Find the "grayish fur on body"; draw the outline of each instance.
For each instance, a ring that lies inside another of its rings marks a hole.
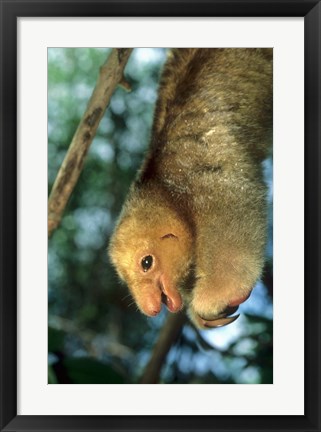
[[[127,282],[141,310],[148,315],[158,306],[157,293],[166,290],[159,281],[159,276],[166,272],[166,280],[170,279],[171,290],[177,290],[194,323],[201,327],[215,319],[234,299],[247,297],[262,272],[266,240],[266,188],[263,181],[261,162],[268,156],[272,141],[272,49],[173,49],[165,66],[161,80],[149,151],[136,180],[132,185],[110,245],[110,256],[121,278]],[[155,270],[155,277],[149,275],[149,289],[146,274],[141,274],[136,265],[137,244],[145,246],[137,256],[152,250],[159,268]],[[166,262],[168,251],[178,247],[180,256],[172,259],[173,265]],[[170,242],[164,233],[174,231],[179,244]],[[163,248],[165,237],[169,247],[157,257],[157,251]],[[149,305],[145,300],[150,291],[151,298]],[[139,286],[146,287],[140,291]]]

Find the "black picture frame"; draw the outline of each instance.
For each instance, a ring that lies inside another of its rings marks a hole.
[[[0,111],[1,115],[1,169],[0,173],[1,185],[0,205],[1,215],[0,247],[1,265],[1,326],[0,425],[1,431],[121,431],[179,431],[243,431],[247,430],[264,431],[321,431],[320,410],[321,405],[320,354],[320,215],[321,120],[320,99],[321,67],[321,3],[314,0],[274,0],[266,1],[252,0],[166,1],[141,1],[103,0],[63,1],[1,0],[1,85],[0,89],[1,101]],[[212,16],[221,17],[304,17],[305,31],[305,249],[305,414],[301,416],[71,416],[17,416],[17,198],[17,17],[77,17],[110,16],[151,17],[155,16],[174,17]]]

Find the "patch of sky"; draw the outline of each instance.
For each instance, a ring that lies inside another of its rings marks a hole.
[[[165,61],[166,57],[166,50],[159,48],[135,48],[128,62],[126,69],[131,76],[136,80],[140,80],[141,76],[145,71],[146,69],[150,69],[150,65],[154,65],[156,66],[160,63]]]
[[[60,48],[48,48],[47,52],[48,58],[48,62],[60,63],[64,62],[65,58],[65,56],[64,51]]]
[[[225,343],[226,341],[223,337],[218,340],[218,338],[215,338],[215,346],[212,342],[212,338],[210,334],[215,331],[220,329],[212,330],[201,332],[201,336],[211,345],[213,346],[213,350],[207,349],[203,349],[199,344],[199,351],[195,353],[192,360],[193,370],[198,374],[205,374],[211,371],[216,375],[222,378],[226,379],[228,376],[228,368],[224,364],[220,351],[222,346],[226,349],[230,343]],[[188,326],[184,326],[184,335],[188,340],[193,341],[196,339],[195,330]],[[184,365],[180,361],[180,366],[186,373],[188,369],[183,369]],[[185,357],[185,349],[183,355]],[[237,334],[236,338],[239,336]],[[175,359],[173,357],[173,362]]]
[[[263,166],[263,172],[265,183],[267,184],[268,188],[268,202],[272,204],[273,198],[273,161],[271,157],[265,159],[262,164]]]
[[[238,340],[244,331],[244,325],[246,325],[246,318],[242,316],[242,313],[256,314],[271,319],[273,316],[273,308],[265,288],[261,282],[258,282],[249,299],[241,305],[238,311],[241,313],[240,317],[233,323],[227,326],[210,330],[201,331],[202,336],[211,346],[224,350],[228,348],[230,344]]]
[[[99,132],[102,134],[110,135],[115,129],[115,125],[114,123],[109,116],[109,112],[107,110],[107,112],[103,117],[101,120],[99,127]]]
[[[61,104],[61,101],[57,98],[50,98],[48,102],[48,117],[49,121],[48,122],[50,125],[50,131],[51,133],[55,133],[59,132],[60,127],[58,126],[65,126],[65,119],[70,117],[70,112],[71,111],[67,110],[67,104]]]
[[[105,209],[95,207],[88,209],[80,208],[74,211],[74,217],[76,222],[79,227],[75,236],[75,242],[79,249],[86,248],[91,248],[97,250],[101,248],[104,244],[106,240],[104,235],[102,235],[102,232],[105,232],[105,227],[111,222],[107,220],[109,216]]]
[[[110,102],[110,107],[113,112],[118,115],[122,115],[124,112],[126,108],[125,100],[124,99],[123,94],[116,92],[113,96]]]
[[[225,380],[229,378],[231,371],[227,361],[222,361],[222,358],[220,354],[214,351],[210,353],[209,353],[208,357],[210,360],[209,366],[212,373],[220,377]]]
[[[151,353],[149,348],[145,350],[141,350],[141,351],[137,353],[137,363],[139,366],[140,371],[138,371],[138,375],[140,375],[144,369],[150,358]]]
[[[204,339],[211,345],[220,349],[224,350],[228,348],[231,343],[239,339],[243,332],[243,319],[244,319],[241,315],[236,321],[229,325],[224,327],[218,328],[211,330],[201,330],[201,334]]]
[[[195,339],[195,331],[196,331],[193,327],[189,326],[184,326],[183,333],[184,331],[184,336],[190,341],[194,341]]]
[[[168,317],[168,313],[165,307],[166,306],[163,306],[160,313],[155,317],[151,318],[147,318],[150,328],[153,329],[153,333],[154,335],[154,330],[160,330],[163,326],[164,325],[166,320]]]
[[[146,134],[147,130],[151,127],[152,121],[152,115],[151,113],[148,117],[148,123],[144,122],[142,125],[142,120],[140,116],[131,116],[127,118],[126,119],[126,126],[129,134],[141,137],[141,136]]]
[[[112,162],[114,158],[114,153],[115,153],[113,148],[108,141],[104,138],[102,138],[96,137],[90,149],[90,155],[101,160],[105,162]]]
[[[137,129],[137,133],[133,132],[125,131],[122,134],[120,146],[121,149],[130,152],[140,152],[143,148],[144,150],[145,146],[142,139],[142,131],[138,132],[138,130]]]
[[[54,364],[59,360],[58,356],[54,354],[49,352],[48,355],[48,365],[50,366]]]
[[[170,350],[167,356],[166,363],[166,365],[170,365],[174,363],[175,363],[179,351],[175,345],[173,345]]]
[[[149,86],[142,86],[138,88],[136,92],[136,96],[143,102],[151,104],[153,104],[156,102],[157,94],[156,88]]]
[[[241,339],[234,348],[233,352],[237,355],[242,356],[242,355],[246,355],[251,352],[254,352],[257,346],[257,342],[255,340],[248,338],[244,338],[246,339]]]
[[[86,104],[91,94],[92,90],[90,87],[82,83],[75,83],[71,88],[65,84],[52,86],[48,92],[48,111],[50,119],[54,120],[55,126],[56,128],[60,118],[62,120],[59,122],[64,124],[68,119],[79,118],[84,114]]]
[[[231,358],[230,361],[230,365],[233,366],[229,369],[232,371],[232,375],[235,377],[237,377],[242,369],[246,366],[247,361],[246,359],[242,357],[237,357],[239,358]]]
[[[266,253],[267,257],[271,259],[273,256],[273,228],[271,224],[268,229],[268,239],[266,247]]]
[[[60,105],[60,102],[57,100],[50,100],[48,107],[48,135],[50,140],[57,141],[64,141],[69,138],[70,128],[66,127],[66,124],[72,121],[74,121],[77,116],[69,103]],[[70,144],[67,142],[66,146]]]
[[[240,384],[246,383],[247,384],[258,384],[260,381],[260,375],[259,371],[254,367],[252,366],[245,369],[241,370],[239,375],[235,377],[235,381]]]
[[[200,375],[205,374],[210,370],[211,370],[213,360],[212,356],[208,356],[201,352],[198,352],[194,354],[193,361],[194,369],[193,369],[197,375]]]
[[[273,315],[273,307],[265,287],[261,281],[259,281],[254,288],[250,297],[246,302],[241,305],[239,311],[247,313],[256,314],[267,318],[272,319]]]
[[[182,352],[180,351],[179,361],[180,369],[184,372],[188,374],[195,370],[195,360],[194,355],[192,349],[188,347],[184,347],[184,351]]]
[[[138,48],[134,50],[133,55],[135,63],[142,64],[142,65],[149,64],[154,64],[156,65],[163,61],[165,61],[166,57],[166,49],[162,48]]]
[[[83,358],[88,356],[88,354],[86,350],[82,348],[79,348],[74,350],[72,349],[69,350],[73,353],[73,357],[78,358]]]
[[[141,102],[138,98],[134,97],[130,97],[128,100],[128,105],[130,112],[135,113],[140,115],[144,113],[145,112],[145,108],[146,107],[142,106]],[[127,122],[127,118],[128,118],[127,116],[126,120]],[[129,118],[131,118],[130,116]],[[135,93],[136,95],[136,92]]]
[[[68,88],[69,92],[69,96],[75,94],[73,95],[77,95],[77,99],[79,104],[84,108],[90,98],[93,91],[93,87],[84,83],[85,82],[75,82],[72,87],[72,89]]]

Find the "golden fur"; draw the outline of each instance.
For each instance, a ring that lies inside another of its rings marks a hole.
[[[120,276],[128,285],[141,311],[151,317],[160,312],[162,300],[171,312],[175,312],[186,306],[191,319],[198,327],[223,325],[232,321],[227,312],[247,298],[262,271],[266,238],[266,189],[263,182],[261,162],[268,154],[272,139],[272,49],[174,49],[171,53],[162,75],[149,152],[135,181],[132,186],[110,243],[109,254]],[[152,257],[154,265],[146,271],[142,268],[142,259],[147,256]]]

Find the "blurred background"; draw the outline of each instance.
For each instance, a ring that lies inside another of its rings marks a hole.
[[[131,182],[134,178],[143,158],[149,139],[160,74],[167,55],[167,49],[135,48],[125,69],[125,76],[131,87],[130,93],[118,86],[114,93],[88,154],[83,171],[70,199],[61,223],[49,240],[48,261],[48,383],[138,383],[149,360],[160,331],[167,318],[167,311],[163,310],[157,318],[148,318],[139,313],[126,287],[121,284],[109,262],[106,251],[109,239]],[[240,306],[241,317],[228,327],[202,331],[197,330],[188,322],[184,325],[182,333],[170,350],[161,370],[160,383],[180,384],[204,383],[235,384],[267,384],[273,382],[273,332],[272,309],[273,286],[272,253],[272,158],[264,162],[265,177],[269,190],[269,236],[266,265],[262,280],[256,286],[249,300]],[[48,53],[48,194],[95,85],[100,67],[105,61],[110,49],[96,48],[49,48]]]

